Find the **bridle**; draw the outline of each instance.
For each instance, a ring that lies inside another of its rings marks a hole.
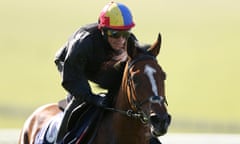
[[[107,107],[105,109],[110,111],[117,112],[131,118],[139,119],[143,124],[147,124],[149,121],[150,117],[151,116],[142,110],[142,106],[147,103],[152,103],[150,104],[157,103],[161,105],[164,105],[165,102],[167,104],[165,97],[161,96],[151,96],[148,98],[147,98],[140,102],[141,101],[138,101],[135,89],[134,90],[134,85],[132,77],[130,71],[131,67],[136,63],[144,60],[151,59],[156,61],[156,59],[154,56],[148,55],[140,55],[128,63],[128,72],[127,77],[128,75],[127,84],[127,88],[128,88],[130,92],[129,101],[132,108],[133,109],[123,110]],[[134,100],[133,95],[135,95],[136,99],[137,100]]]

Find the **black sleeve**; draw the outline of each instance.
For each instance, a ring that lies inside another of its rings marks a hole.
[[[56,53],[55,55],[54,62],[57,67],[58,71],[61,72],[63,71],[63,66],[64,60],[66,56],[67,50],[67,43],[59,49]]]
[[[85,75],[85,68],[88,62],[89,55],[92,53],[92,47],[93,47],[91,39],[88,36],[87,38],[88,32],[81,32],[81,34],[77,34],[68,44],[68,50],[65,59],[63,69],[63,75],[62,86],[72,95],[76,97],[83,97],[90,94],[91,93],[91,89],[89,85],[88,81]]]

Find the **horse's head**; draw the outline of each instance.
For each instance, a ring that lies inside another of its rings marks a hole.
[[[146,50],[139,49],[136,45],[133,40],[129,39],[128,44],[127,50],[129,58],[125,72],[125,76],[129,77],[125,81],[126,88],[126,92],[128,96],[128,100],[130,104],[134,114],[145,124],[149,124],[151,129],[151,133],[155,136],[160,136],[166,133],[172,117],[168,114],[166,106],[167,104],[165,93],[164,80],[166,79],[166,75],[157,61],[156,57],[160,51],[161,39],[161,35],[159,34],[157,41],[151,46]]]

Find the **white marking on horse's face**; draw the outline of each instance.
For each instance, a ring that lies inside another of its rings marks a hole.
[[[158,95],[158,91],[156,82],[153,75],[154,75],[155,72],[156,74],[156,70],[150,66],[149,65],[145,65],[144,73],[148,76],[149,79],[152,86],[152,90],[156,97]]]

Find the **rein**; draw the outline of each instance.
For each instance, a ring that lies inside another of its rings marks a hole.
[[[109,107],[105,107],[104,109],[109,111],[116,112],[117,112],[128,117],[138,119],[144,124],[147,124],[149,120],[149,117],[142,111],[138,111],[140,110],[136,111],[136,112],[131,109],[127,110],[122,110],[114,108]],[[165,98],[164,98],[161,96],[152,96],[148,99],[147,99],[138,105],[141,106],[147,102],[156,103],[161,104],[165,102]]]
[[[133,98],[132,94],[135,93],[136,96],[136,92],[134,90],[132,82],[132,79],[129,71],[132,66],[136,63],[143,60],[149,59],[156,60],[156,58],[150,55],[143,55],[145,56],[140,56],[135,59],[134,59],[128,63],[128,79],[127,83],[130,89],[130,94],[131,94],[130,98],[130,103],[133,104],[134,108],[138,111],[131,110],[133,109],[126,110],[122,110],[114,108],[108,107],[103,108],[108,111],[117,112],[128,117],[138,119],[144,124],[147,124],[149,121],[149,117],[145,112],[141,110],[141,106],[148,102],[153,103],[164,104],[166,101],[164,97],[162,96],[152,96],[139,103],[139,102],[134,101]]]

